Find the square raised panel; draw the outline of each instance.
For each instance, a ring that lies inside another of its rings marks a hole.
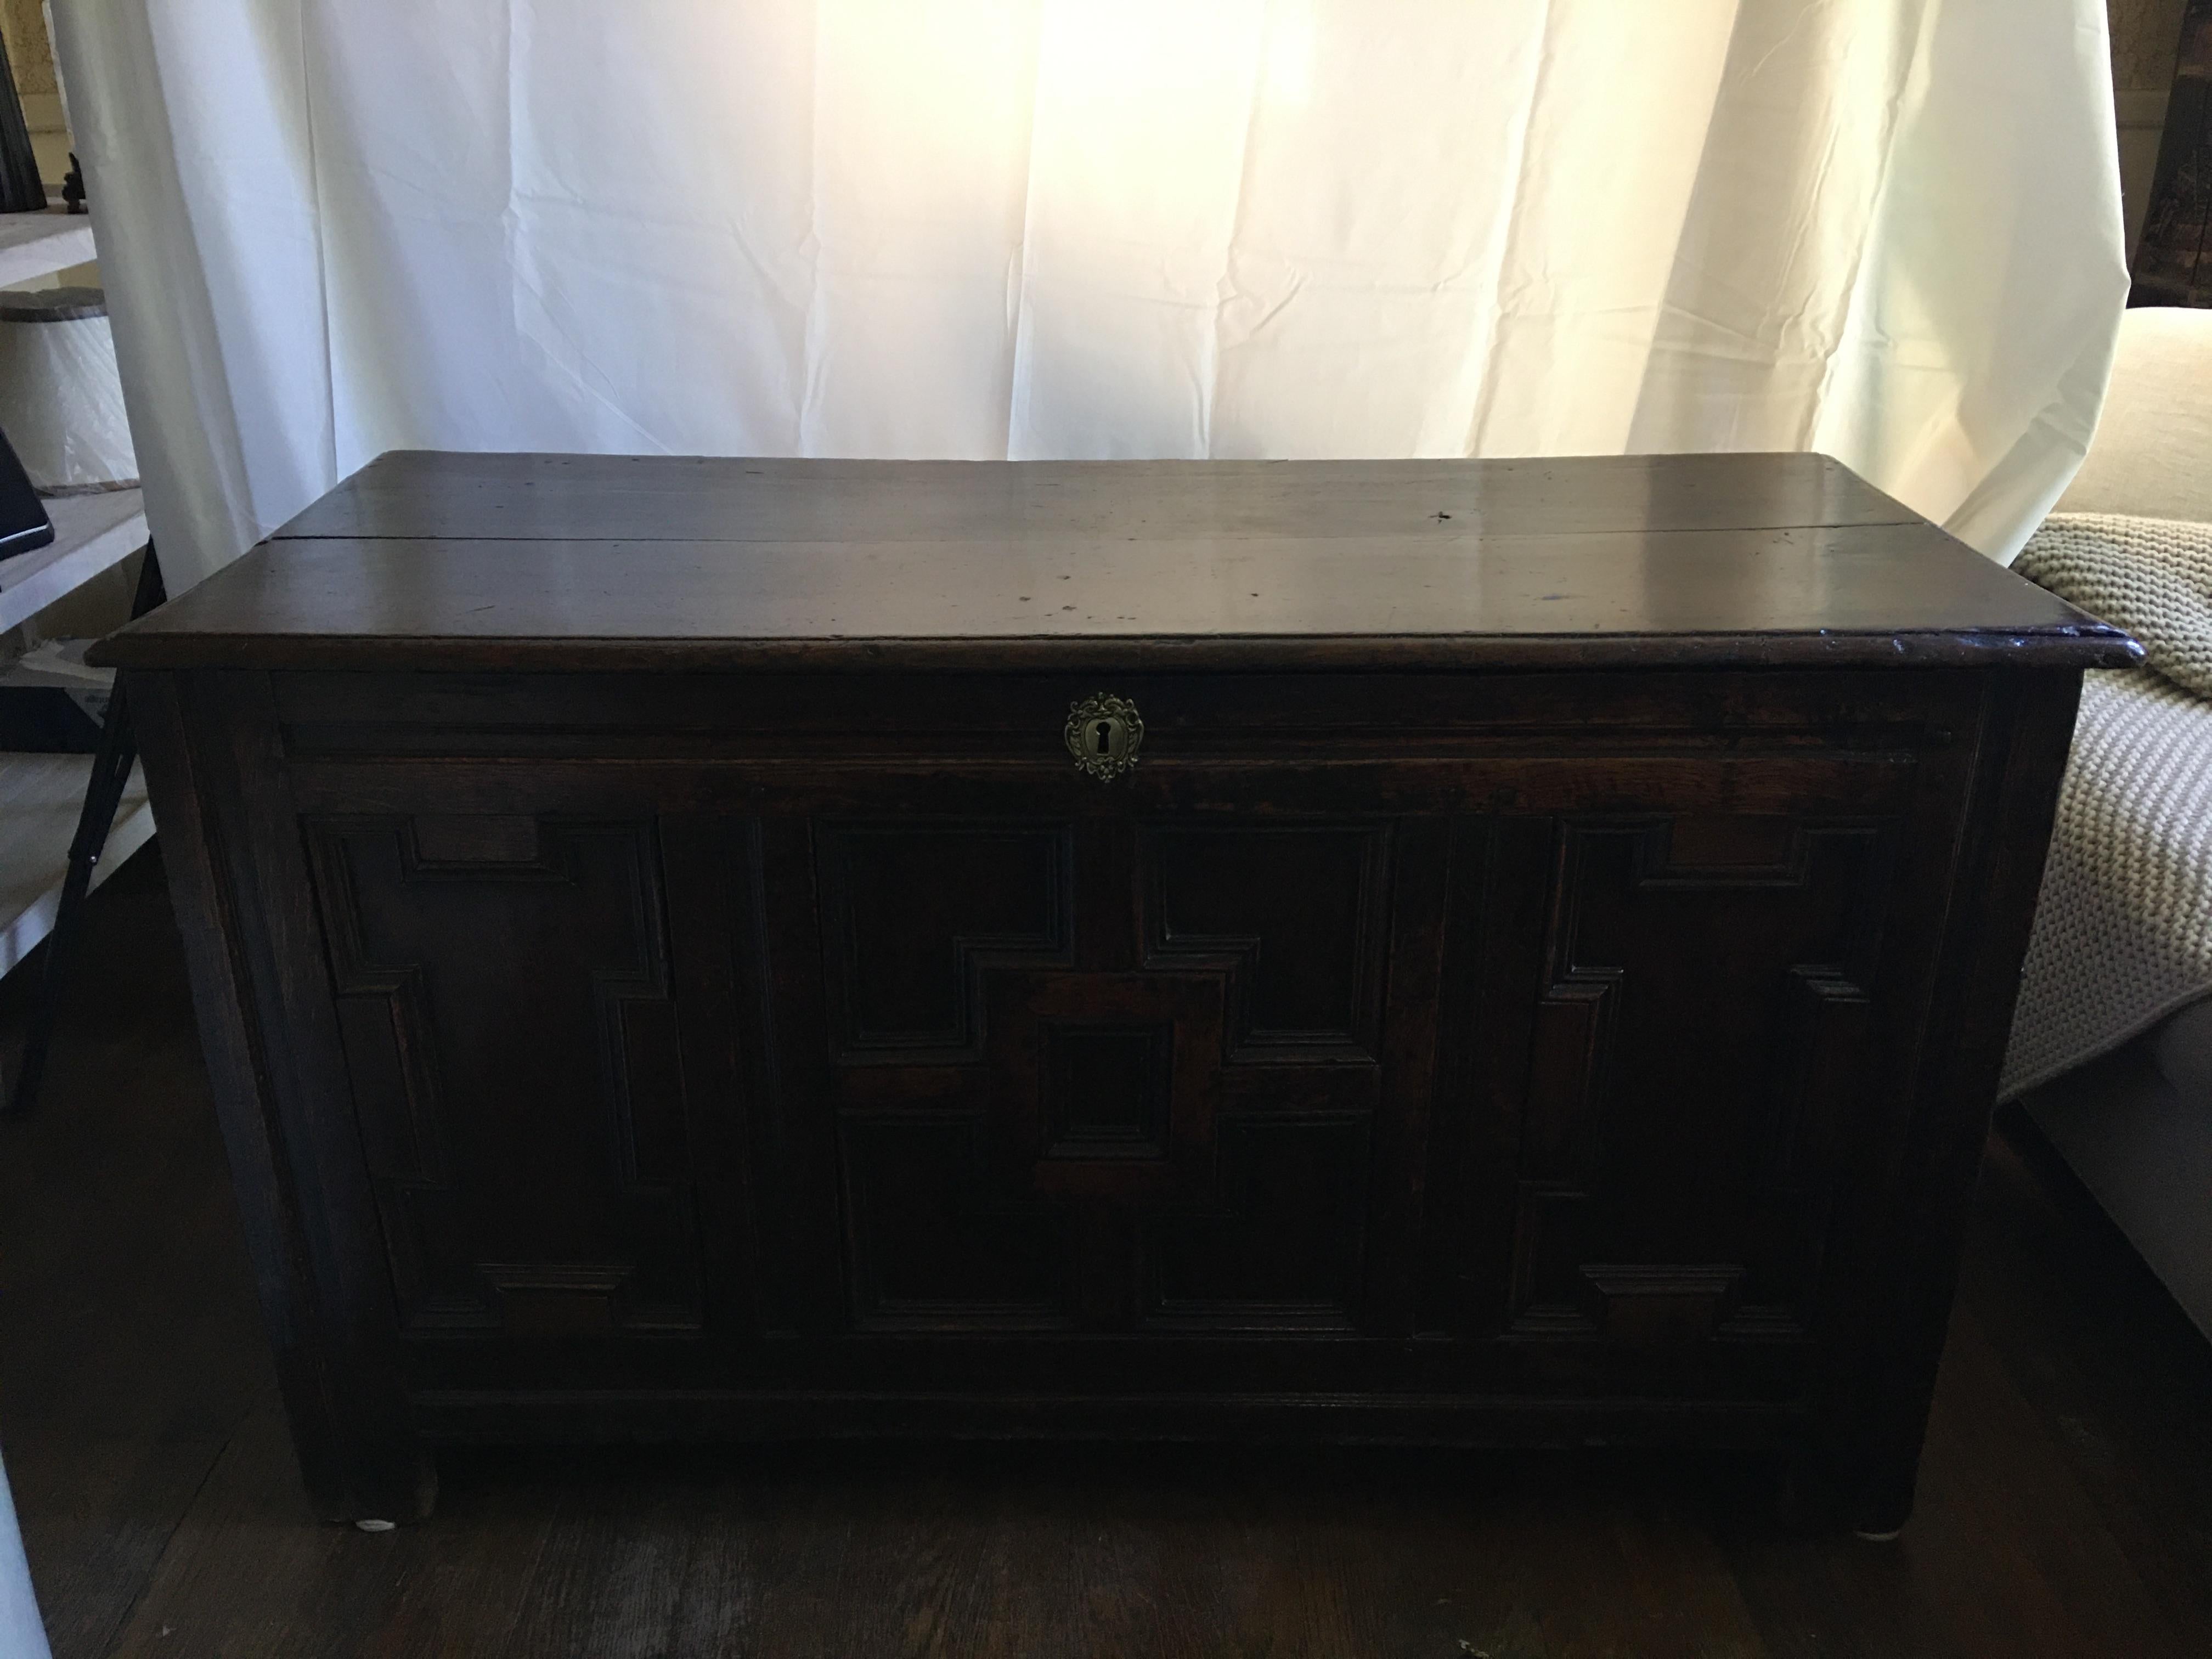
[[[1042,1026],[1041,1103],[1045,1145],[1042,1155],[1048,1159],[1161,1159],[1168,1155],[1176,1038],[1173,1024],[1115,1024],[1048,1019]]]
[[[1219,975],[1006,971],[991,975],[990,1026],[993,1112],[1000,1130],[1001,1166],[1011,1189],[1073,1192],[1123,1199],[1203,1189],[1211,1180],[1213,1121],[1222,1059],[1223,984]]]
[[[950,1116],[933,1119],[854,1117],[841,1130],[847,1188],[850,1288],[854,1316],[863,1326],[995,1328],[1064,1325],[1068,1322],[1066,1235],[1060,1218],[1042,1205],[1011,1200],[991,1181],[985,1148],[986,1126],[978,1121]]]

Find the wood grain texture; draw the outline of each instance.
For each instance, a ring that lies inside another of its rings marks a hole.
[[[263,547],[98,647],[99,661],[143,665],[620,668],[1139,666],[1534,666],[1969,664],[1991,658],[2081,667],[2133,660],[2126,638],[1973,553],[1820,457],[1590,458],[1538,462],[881,463],[396,455],[373,464]]]
[[[446,536],[466,538],[970,542],[1039,535],[1150,536],[1177,524],[1213,538],[1339,538],[1392,528],[1453,527],[1453,533],[1548,534],[1645,529],[1720,530],[1919,523],[1917,516],[1828,458],[1813,455],[1618,456],[1487,460],[969,462],[468,453],[400,451],[382,455],[276,532],[273,539]]]
[[[2211,1350],[2021,1120],[1988,1143],[1911,1532],[1894,1547],[1794,1534],[1777,1525],[1762,1472],[1699,1456],[893,1446],[750,1449],[485,1449],[449,1454],[438,1516],[380,1536],[319,1523],[305,1510],[263,1343],[155,849],[123,867],[88,909],[96,951],[123,975],[66,1008],[46,1113],[0,1128],[0,1428],[57,1659],[258,1659],[692,1654],[1076,1656],[1115,1653],[1521,1659],[2077,1659],[2085,1653],[2180,1659],[2212,1647]],[[0,983],[0,1042],[19,1036],[27,1000]]]

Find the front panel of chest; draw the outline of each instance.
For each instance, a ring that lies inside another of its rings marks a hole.
[[[303,722],[291,779],[351,1100],[377,1188],[402,1330],[422,1344],[558,1334],[617,1346],[788,1340],[1056,1345],[1109,1334],[1221,1342],[1434,1339],[1461,1358],[1405,1362],[1431,1382],[1612,1387],[1659,1353],[1771,1352],[1820,1340],[1845,1303],[1910,1108],[1973,750],[1974,686],[1959,677],[1938,700],[1896,696],[1856,725],[1816,697],[1728,728],[1755,696],[1710,682],[1672,699],[1608,686],[1583,720],[1440,722],[1432,700],[1395,728],[1362,708],[1357,745],[1278,719],[1232,763],[1233,733],[1176,747],[1155,687],[1135,769],[1097,779],[1058,759],[902,764],[879,738],[864,763],[709,753],[696,731],[600,740],[511,733],[505,759],[472,751],[486,726],[398,726],[386,753]]]

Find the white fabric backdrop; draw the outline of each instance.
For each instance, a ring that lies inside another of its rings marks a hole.
[[[389,447],[964,457],[1434,455],[1811,447],[1834,454],[1996,556],[2008,557],[2069,477],[2093,428],[2125,289],[2103,0],[54,0],[59,46],[153,516],[173,587],[216,566]]]

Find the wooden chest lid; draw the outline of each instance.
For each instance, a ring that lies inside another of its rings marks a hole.
[[[1422,461],[927,462],[606,457],[392,452],[364,468],[238,562],[95,647],[92,660],[127,665],[551,670],[1142,665],[1224,669],[1989,665],[2119,667],[2141,655],[2129,637],[1995,565],[1825,457],[1791,454]]]

